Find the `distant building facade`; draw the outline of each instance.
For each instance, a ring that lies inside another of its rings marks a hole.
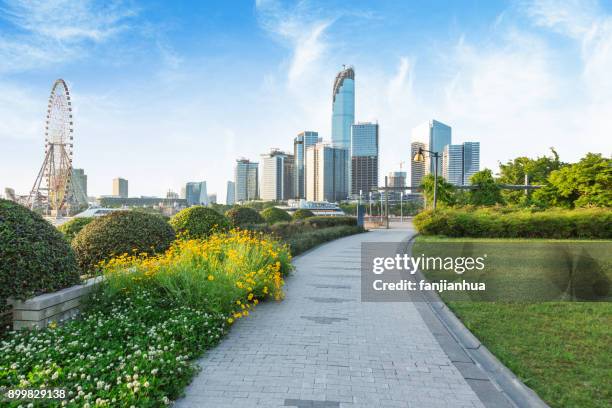
[[[121,178],[117,178],[113,179],[113,191],[112,195],[116,197],[125,198],[129,197],[128,196],[128,180]]]
[[[217,195],[216,193],[212,193],[208,195],[208,200],[209,204],[217,204]]]
[[[345,167],[347,190],[351,189],[351,161],[350,157],[351,139],[351,127],[355,122],[355,72],[353,66],[348,66],[338,73],[334,81],[332,95],[332,132],[331,137],[332,147],[346,150],[348,152],[344,155],[346,158]],[[348,195],[341,199],[346,199]]]
[[[236,202],[241,202],[253,200],[257,200],[259,197],[259,183],[258,162],[252,162],[247,159],[239,159],[236,161],[235,172],[235,198]]]
[[[231,181],[227,181],[226,201],[226,205],[234,205],[236,201],[235,196],[236,189],[235,184],[235,182]]]
[[[269,153],[262,155],[260,164],[261,170],[261,200],[278,201],[287,200],[294,197],[295,173],[295,165],[294,156],[276,149],[272,149]]]
[[[321,141],[318,135],[318,132],[310,131],[303,131],[294,138],[294,144],[295,178],[294,193],[295,198],[305,198],[305,152],[306,148]]]
[[[443,177],[450,183],[457,186],[470,184],[470,177],[475,173],[479,171],[480,163],[480,142],[464,142],[466,143],[455,145],[446,145],[444,151],[443,168],[442,173]]]
[[[350,180],[351,184],[350,195],[354,198],[358,198],[361,192],[362,196],[367,196],[368,192],[379,186],[378,185],[379,147],[379,127],[377,123],[358,123],[351,126],[351,136],[350,159],[351,163]]]
[[[320,201],[337,202],[346,199],[348,192],[348,182],[347,178],[346,165],[348,153],[348,149],[338,148],[322,143],[317,143],[315,146],[309,146],[306,150],[305,160],[306,172],[306,198],[310,201]]]
[[[394,172],[389,172],[387,178],[387,184],[389,187],[400,188],[406,188],[406,182],[407,176],[406,172],[400,171],[396,171]],[[401,196],[404,192],[404,189],[399,191],[394,191],[390,193],[390,199],[395,200],[400,200]]]
[[[442,162],[444,146],[451,144],[452,131],[451,127],[435,120],[430,120],[416,127],[412,131],[412,144],[419,143],[423,149],[439,153],[438,166],[438,176],[442,175]],[[417,178],[411,176],[411,181],[415,187],[422,184],[422,179],[425,175],[434,173],[435,169],[435,161],[433,156],[429,153],[424,153],[426,160],[422,167],[423,171],[422,175],[418,178],[420,172],[418,170],[421,168],[420,163],[416,165],[417,169]],[[411,169],[414,162],[414,154],[411,157]]]
[[[206,181],[199,182],[188,182],[185,187],[186,191],[186,197],[187,205],[191,206],[196,205],[201,205],[208,206],[209,204]]]
[[[426,149],[426,144],[419,142],[412,142],[411,145],[410,159],[411,169],[411,181],[410,179],[411,192],[416,192],[421,185],[425,174],[426,162],[420,162],[413,160],[419,149]]]

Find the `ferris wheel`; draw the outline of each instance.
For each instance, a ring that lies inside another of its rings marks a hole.
[[[69,90],[66,83],[63,79],[57,79],[53,85],[48,102],[45,126],[45,157],[29,197],[28,202],[29,207],[34,210],[41,210],[48,215],[60,216],[67,211],[67,207],[75,195],[74,186],[72,181],[73,131],[73,124],[72,105]]]

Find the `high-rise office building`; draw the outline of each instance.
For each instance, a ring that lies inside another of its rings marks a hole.
[[[206,181],[202,181],[200,182],[190,182],[186,183],[186,195],[187,205],[191,206],[196,205],[201,205],[208,206],[209,203],[208,198],[207,188]]]
[[[351,186],[350,193],[352,197],[357,198],[361,194],[366,197],[369,192],[378,186],[378,168],[379,146],[379,125],[376,123],[358,123],[351,126],[351,146],[350,151],[351,169],[350,176]]]
[[[479,142],[466,142],[459,145],[449,145],[445,146],[442,174],[445,179],[450,183],[454,185],[470,185],[470,176],[479,171],[480,158],[480,149]]]
[[[458,186],[463,185],[463,145],[454,145],[453,144],[445,146],[443,153],[443,157],[442,176],[450,183]]]
[[[235,199],[235,194],[236,190],[235,183],[232,181],[227,181],[226,201],[226,205],[234,205],[236,200]]]
[[[388,172],[387,183],[388,187],[401,188],[406,188],[406,183],[407,175],[405,171],[401,171]],[[405,191],[404,190],[392,191],[390,194],[390,199],[395,200],[400,200],[401,194]]]
[[[471,183],[470,179],[472,175],[480,171],[480,142],[464,142],[463,163],[463,185],[470,185]]]
[[[113,180],[113,193],[112,195],[117,197],[126,198],[128,197],[128,180],[121,178],[116,178],[114,179]]]
[[[323,143],[317,143],[316,145],[310,146],[306,149],[305,159],[306,179],[306,198],[310,201],[321,201],[336,202],[346,199],[348,192],[348,187],[346,165],[348,153],[348,149],[336,148]]]
[[[236,161],[235,172],[235,198],[236,202],[241,202],[253,200],[257,200],[259,197],[259,185],[258,162],[252,162],[247,159],[241,158]]]
[[[85,204],[88,202],[87,189],[87,176],[83,170],[85,169],[73,168],[72,172],[72,176],[74,188],[74,193],[78,202]]]
[[[317,132],[311,131],[302,131],[294,139],[294,149],[295,171],[295,177],[294,194],[295,198],[305,198],[305,162],[304,158],[305,154],[305,149],[309,146],[313,145],[321,141]]]
[[[439,153],[438,166],[438,176],[442,175],[442,159],[445,146],[451,144],[451,127],[435,120],[430,120],[416,127],[412,131],[412,143],[411,147],[422,147],[423,149]],[[411,176],[412,186],[417,187],[422,183],[422,176],[429,174],[434,173],[435,169],[435,161],[433,156],[429,153],[425,153],[426,161],[423,167],[423,175],[419,176],[421,166],[414,163],[414,153],[411,157],[411,169],[416,166],[417,174]],[[418,143],[423,145],[414,145]]]
[[[261,196],[262,200],[279,201],[286,200],[294,198],[295,173],[294,168],[294,156],[273,148],[270,152],[261,156]]]
[[[350,190],[351,182],[351,162],[350,158],[351,128],[355,121],[355,75],[354,68],[350,66],[346,67],[338,73],[334,82],[332,96],[332,136],[331,134],[332,147],[345,149],[347,150],[345,167],[347,187]]]

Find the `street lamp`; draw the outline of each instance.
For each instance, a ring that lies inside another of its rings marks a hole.
[[[433,207],[433,211],[437,210],[436,209],[437,201],[437,185],[438,169],[438,165],[439,153],[433,151],[422,149],[420,146],[417,152],[414,157],[414,162],[424,162],[425,160],[424,152],[428,153],[435,158],[434,171],[434,186]]]

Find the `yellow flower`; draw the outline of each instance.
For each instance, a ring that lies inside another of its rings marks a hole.
[[[234,319],[230,317],[230,318],[227,319],[228,323],[231,324],[234,322]]]
[[[253,293],[249,293],[248,296],[248,300],[252,300],[253,298]]]
[[[215,279],[213,275],[208,275],[208,279],[209,281],[213,281]]]

